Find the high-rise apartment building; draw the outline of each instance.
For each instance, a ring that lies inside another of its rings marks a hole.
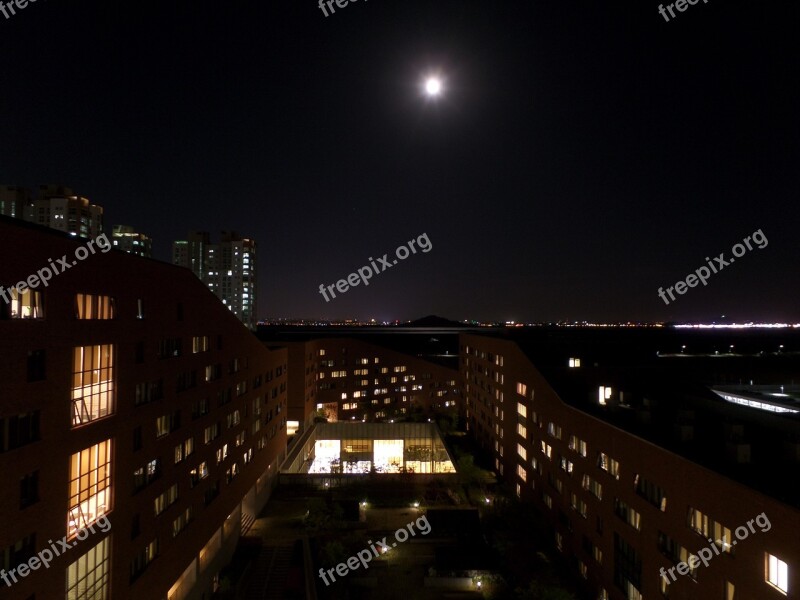
[[[211,243],[208,232],[191,232],[186,240],[173,242],[173,264],[188,268],[207,285],[210,290],[221,300],[226,307],[251,329],[255,329],[257,324],[257,299],[256,244],[255,240],[241,237],[235,232],[223,231],[219,243]]]
[[[115,248],[128,253],[148,258],[152,257],[152,242],[151,238],[144,234],[135,231],[132,226],[120,225],[114,225],[112,232],[112,244]]]
[[[206,232],[193,231],[188,234],[187,239],[173,242],[172,251],[172,260],[173,264],[185,267],[189,269],[200,279],[205,281],[206,271],[205,267],[206,261],[206,254],[207,248],[211,245],[210,238],[210,234]]]
[[[229,562],[242,532],[248,528],[269,497],[286,447],[287,351],[267,349],[191,273],[168,264],[142,260],[119,251],[89,252],[80,239],[6,217],[0,219],[0,337],[0,467],[6,485],[0,486],[0,597],[6,599],[182,600],[212,597],[222,567]],[[79,258],[65,271],[51,274],[46,288],[41,282],[54,257]]]
[[[32,200],[26,208],[25,219],[31,222],[64,232],[77,237],[91,239],[95,238],[103,233],[103,207],[93,204],[86,198],[77,195],[69,188],[61,186],[47,185],[42,185],[39,189],[38,197]]]
[[[8,216],[14,218],[24,219],[25,211],[31,200],[31,193],[29,189],[17,186],[2,185],[0,188],[0,215]]]

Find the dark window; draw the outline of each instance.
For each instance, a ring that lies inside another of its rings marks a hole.
[[[614,558],[615,562],[614,571],[614,580],[616,585],[621,589],[625,590],[627,582],[631,582],[637,589],[641,589],[641,580],[642,562],[640,557],[633,546],[629,544],[615,532],[614,537]]]
[[[135,452],[142,449],[142,426],[136,426],[133,431],[133,451]]]
[[[220,484],[218,479],[213,485],[213,486],[207,489],[204,494],[204,502],[207,507],[219,494],[220,488]]]
[[[209,407],[210,403],[208,398],[201,399],[195,400],[192,406],[192,418],[195,419],[205,415],[209,413],[210,408]]]
[[[184,308],[182,303],[178,303],[177,306],[177,321],[183,321],[184,315]]]
[[[143,364],[145,361],[145,345],[143,341],[136,342],[135,351],[135,364]]]
[[[563,511],[559,510],[558,520],[560,525],[567,531],[571,533],[573,532],[572,523],[568,517]]]
[[[232,388],[228,388],[219,392],[218,393],[218,406],[222,406],[226,404],[231,401],[232,397]]]
[[[131,540],[135,539],[139,535],[141,531],[140,522],[140,514],[136,513],[132,518],[131,533]]]
[[[28,351],[27,364],[27,381],[32,382],[45,380],[46,376],[45,365],[45,350],[40,350]]]
[[[658,535],[658,541],[657,546],[660,552],[669,558],[675,563],[680,562],[680,545],[673,539],[664,532],[659,530]]]
[[[591,557],[593,554],[593,545],[591,541],[587,536],[583,535],[582,538],[582,550],[586,555]]]
[[[666,498],[664,490],[658,486],[637,474],[635,477],[635,490],[637,494],[648,501],[654,506],[664,512],[666,508]]]
[[[181,392],[191,388],[195,387],[197,383],[197,373],[195,369],[191,371],[183,372],[178,375],[176,386],[176,392],[180,393]]]
[[[0,567],[7,571],[11,570],[26,562],[35,555],[36,537],[35,533],[33,533],[2,550],[2,561],[0,561]]]
[[[162,359],[174,357],[178,357],[182,355],[182,338],[167,338],[159,342],[158,358]]]
[[[39,412],[38,410],[0,420],[0,451],[12,450],[37,441],[40,439],[39,423]]]
[[[38,484],[39,471],[35,471],[26,475],[20,479],[20,509],[23,509],[34,504],[39,501]]]
[[[159,380],[150,382],[145,382],[136,384],[135,393],[135,406],[143,405],[163,399],[163,380]]]

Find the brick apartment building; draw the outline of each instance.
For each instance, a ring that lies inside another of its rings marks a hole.
[[[0,565],[11,584],[0,582],[0,597],[10,600],[53,599],[209,599],[221,568],[229,561],[240,534],[268,500],[286,446],[287,350],[266,348],[189,270],[113,250],[86,250],[86,240],[6,217],[0,217],[0,284],[6,299],[0,298],[0,464],[6,484],[0,490]],[[20,565],[64,536],[71,542],[81,530],[104,519],[112,525],[106,532],[98,530],[53,560],[49,567],[26,572]],[[63,258],[65,263],[47,284],[9,293],[9,289]]]
[[[798,470],[798,417],[726,404],[706,389],[692,388],[693,369],[723,375],[723,360],[734,360],[729,377],[745,377],[752,365],[744,359],[661,358],[634,343],[631,355],[620,361],[594,349],[563,351],[492,336],[461,334],[461,365],[469,430],[494,459],[496,471],[514,486],[521,500],[532,503],[552,526],[554,547],[572,564],[587,597],[602,600],[680,599],[693,600],[777,600],[800,597],[800,530],[799,491],[792,477]],[[694,559],[705,547],[713,555],[707,566]],[[752,521],[763,512],[772,526],[760,528]],[[675,566],[682,561],[691,566],[684,575]]]
[[[350,337],[320,337],[305,341],[271,342],[270,347],[287,347],[289,354],[289,418],[292,432],[311,423],[317,411],[322,411],[329,420],[387,421],[406,418],[416,411],[426,415],[435,412],[457,412],[461,403],[461,388],[457,370],[389,348]]]

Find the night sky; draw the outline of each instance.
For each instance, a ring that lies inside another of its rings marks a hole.
[[[800,321],[799,130],[797,3],[702,0],[666,23],[654,1],[357,0],[326,18],[314,0],[251,0],[151,2],[40,0],[8,19],[0,16],[0,184],[64,183],[105,208],[106,226],[129,224],[155,238],[155,257],[169,261],[171,242],[192,230],[235,229],[259,242],[259,316],[400,319],[436,314],[454,319],[546,321],[557,320],[757,320]],[[413,256],[326,304],[317,288],[332,283],[425,232],[434,249]],[[769,241],[667,306],[657,295],[658,288],[671,286],[760,228]],[[429,73],[441,73],[445,92],[437,99],[424,98],[420,85]]]

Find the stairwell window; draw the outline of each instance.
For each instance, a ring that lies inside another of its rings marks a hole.
[[[114,346],[110,344],[104,345],[84,346],[73,348],[72,426],[76,427],[104,417],[110,416],[114,411]]]

